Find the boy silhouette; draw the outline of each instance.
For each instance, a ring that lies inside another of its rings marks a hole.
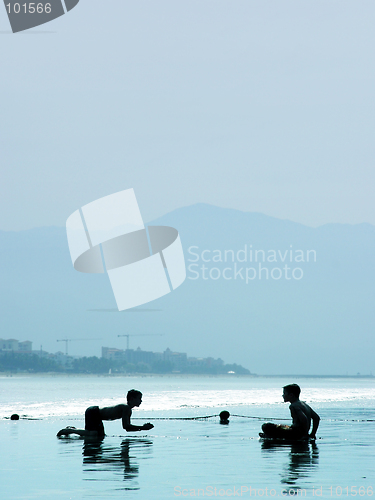
[[[284,402],[289,402],[291,403],[289,407],[292,419],[292,426],[269,423],[262,424],[263,433],[259,433],[261,437],[279,438],[293,440],[310,438],[315,440],[320,419],[319,415],[308,405],[299,399],[301,388],[296,384],[291,384],[283,387],[283,396]],[[312,420],[313,424],[312,430],[309,435],[309,432]]]
[[[105,436],[103,420],[110,420],[122,419],[122,427],[128,432],[145,430],[149,430],[153,428],[153,424],[149,423],[139,426],[131,424],[130,419],[132,412],[132,408],[139,407],[142,401],[142,392],[132,389],[127,394],[127,404],[121,404],[109,407],[100,408],[97,406],[92,406],[86,409],[85,414],[85,429],[77,429],[74,427],[67,427],[60,430],[57,434],[58,437],[65,436],[72,434],[76,434],[82,437],[86,437],[101,438]]]

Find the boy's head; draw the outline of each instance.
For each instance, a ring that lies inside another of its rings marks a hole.
[[[138,406],[141,404],[142,400],[142,394],[140,391],[133,389],[132,389],[128,391],[127,396],[127,400],[128,404],[131,403],[138,403],[131,406]]]
[[[290,384],[283,387],[283,397],[285,402],[290,401],[290,395],[294,400],[298,400],[300,395],[301,390],[299,386],[296,384]]]

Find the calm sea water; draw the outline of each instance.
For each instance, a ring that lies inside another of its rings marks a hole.
[[[0,499],[120,499],[227,498],[282,497],[367,498],[375,496],[375,381],[371,379],[304,379],[178,376],[129,377],[63,376],[0,376],[0,416],[1,420]],[[288,405],[281,402],[282,385],[295,381],[302,386],[301,399],[310,403],[322,418],[316,443],[301,445],[275,445],[260,442],[258,435],[262,421],[277,419],[280,424],[290,422]],[[155,426],[150,432],[124,433],[120,421],[105,422],[107,436],[100,442],[86,442],[78,437],[56,438],[56,432],[67,425],[84,427],[84,408],[94,404],[105,406],[124,402],[126,393],[132,387],[144,393],[142,407],[133,411],[134,423],[153,422]],[[218,417],[196,420],[175,420],[175,418],[217,415],[224,408],[232,414],[229,425],[220,425]],[[19,421],[6,420],[13,412],[26,416]]]

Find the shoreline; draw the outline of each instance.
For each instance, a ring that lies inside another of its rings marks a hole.
[[[186,373],[167,373],[163,374],[159,373],[113,373],[109,374],[105,373],[78,373],[56,372],[28,372],[0,372],[0,378],[26,377],[59,377],[64,378],[76,377],[121,378],[152,378],[156,377],[161,378],[195,378],[199,377],[208,378],[267,378],[286,378],[323,379],[374,379],[375,375],[326,375],[292,374],[238,374],[232,373],[228,374]]]

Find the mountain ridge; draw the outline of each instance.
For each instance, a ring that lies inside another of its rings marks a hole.
[[[112,291],[107,276],[78,273],[73,269],[64,227],[48,226],[20,231],[0,231],[0,243],[2,258],[0,263],[1,337],[33,340],[34,345],[42,344],[49,351],[57,350],[56,340],[62,338],[103,337],[101,342],[72,343],[73,354],[99,355],[101,346],[122,347],[117,335],[125,332],[165,332],[165,338],[144,337],[141,341],[142,349],[160,351],[167,347],[180,352],[189,352],[198,357],[221,357],[228,363],[239,363],[257,374],[291,373],[291,364],[295,373],[322,374],[370,373],[375,367],[370,353],[375,346],[373,335],[374,314],[375,246],[375,227],[370,224],[326,224],[316,228],[254,212],[243,212],[200,203],[177,209],[148,223],[152,225],[170,225],[178,229],[184,250],[187,269],[187,280],[176,291],[135,310],[141,314],[129,314],[134,311],[117,312]],[[247,250],[280,251],[283,256],[286,250],[316,250],[316,261],[298,263],[294,260],[271,262],[266,261],[204,262],[201,252],[230,249],[235,257],[247,245]],[[301,279],[271,278],[285,265],[303,270]],[[200,260],[196,263],[190,250],[194,246]],[[257,274],[255,279],[245,281],[246,273]],[[242,267],[242,278],[234,273]],[[226,272],[227,280],[221,275],[226,265]],[[319,356],[305,355],[318,352]],[[259,266],[268,270],[259,272]],[[198,280],[192,270],[199,273]]]

